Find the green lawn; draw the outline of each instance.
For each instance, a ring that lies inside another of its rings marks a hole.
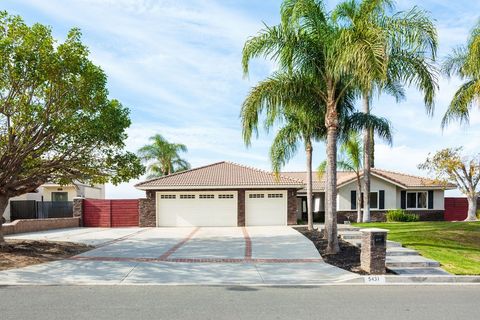
[[[480,275],[480,222],[414,222],[412,223],[380,223],[354,224],[355,226],[364,227],[372,227],[389,229],[388,239],[400,242],[406,247],[412,248],[418,251],[422,256],[439,261],[444,269],[451,273],[461,275]]]

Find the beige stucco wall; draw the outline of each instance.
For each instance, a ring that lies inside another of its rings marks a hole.
[[[380,190],[385,190],[385,210],[397,208],[397,193],[396,186],[390,183],[380,179],[372,176],[371,179],[371,192],[377,192]],[[347,211],[351,210],[351,206],[350,199],[352,190],[356,190],[356,180],[342,187],[338,190],[337,207],[337,211]],[[373,210],[379,210],[377,209],[370,209]],[[362,183],[363,185],[363,178]]]
[[[104,185],[95,185],[93,186],[83,186],[81,189],[81,193],[83,193],[79,196],[82,196],[86,198],[97,199],[104,199],[105,197],[105,189]]]
[[[72,186],[44,186],[40,187],[44,202],[45,201],[52,201],[52,192],[67,192],[68,194],[68,201],[73,201],[74,198],[78,196],[76,187]]]

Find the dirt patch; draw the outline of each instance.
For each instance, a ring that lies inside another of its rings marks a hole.
[[[30,265],[38,264],[51,261],[60,260],[85,252],[94,248],[95,247],[83,244],[64,242],[34,241],[32,240],[6,240],[7,245],[2,247],[0,245],[0,270],[24,267]]]
[[[348,271],[364,275],[369,274],[364,271],[360,269],[360,257],[361,249],[349,243],[339,239],[340,252],[336,254],[326,254],[327,240],[323,239],[323,232],[317,231],[319,230],[308,231],[307,228],[293,228],[301,233],[306,237],[313,242],[325,262]]]

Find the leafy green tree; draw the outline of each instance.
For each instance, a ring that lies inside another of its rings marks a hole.
[[[77,181],[88,183],[105,183],[109,181],[115,184],[140,176],[145,171],[135,154],[124,151],[126,130],[130,125],[129,111],[116,100],[109,100],[106,85],[107,78],[104,72],[88,59],[88,50],[81,42],[81,35],[79,29],[72,29],[63,43],[59,43],[53,38],[50,28],[38,23],[28,27],[19,16],[11,16],[6,12],[0,12],[0,214],[3,214],[10,198],[34,191],[41,185],[47,182],[67,184]],[[3,235],[0,222],[0,244],[4,244]]]
[[[445,60],[442,67],[443,72],[449,77],[456,76],[465,81],[456,92],[442,120],[442,127],[445,128],[451,121],[456,120],[467,123],[469,122],[470,111],[473,106],[477,105],[480,98],[480,21],[471,32],[467,45],[456,48],[453,51]]]
[[[457,186],[462,193],[467,197],[468,203],[468,214],[465,221],[477,221],[476,210],[477,212],[477,201],[480,191],[480,154],[469,156],[462,155],[462,147],[455,148],[447,148],[439,151],[434,154],[429,156],[426,161],[418,166],[420,169],[427,170],[432,174],[436,176],[437,180],[442,181],[446,184],[451,183]]]
[[[161,135],[157,134],[157,135],[150,137],[151,144],[143,147],[138,152],[141,159],[150,164],[148,165],[147,170],[149,173],[149,179],[171,174],[177,172],[184,171],[190,169],[190,164],[185,160],[180,157],[179,153],[188,151],[186,146],[182,144],[170,143]]]
[[[404,96],[403,85],[413,85],[423,92],[425,104],[429,112],[433,110],[434,97],[437,86],[436,79],[436,73],[433,63],[435,59],[437,47],[437,36],[436,29],[431,20],[425,12],[415,7],[407,12],[390,14],[394,9],[395,2],[391,0],[346,0],[338,5],[333,12],[333,18],[342,25],[342,37],[349,41],[352,52],[361,51],[368,47],[376,50],[377,54],[364,55],[362,60],[358,60],[355,54],[344,52],[342,59],[347,66],[354,71],[356,81],[361,93],[364,113],[370,113],[372,96],[376,91],[379,95],[383,92],[391,94],[400,101]],[[363,132],[364,148],[364,222],[370,222],[370,172],[373,165],[373,142],[374,136],[371,129],[367,128]],[[365,66],[357,69],[359,63]]]

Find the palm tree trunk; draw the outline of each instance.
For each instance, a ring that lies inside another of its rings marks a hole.
[[[473,192],[473,195],[469,195],[467,196],[468,206],[468,211],[467,218],[463,221],[476,221],[478,220],[476,215],[477,207],[477,201],[478,197],[475,192],[475,189]]]
[[[362,188],[361,187],[361,180],[359,175],[357,173],[357,195],[356,199],[357,203],[357,223],[361,223],[362,221],[362,214],[361,201],[362,197],[361,192]]]
[[[363,133],[364,137],[364,183],[364,199],[363,218],[363,222],[370,222],[371,219],[370,214],[370,183],[371,161],[371,141],[370,143],[371,132],[370,128],[365,128]],[[370,113],[369,100],[369,94],[365,93],[363,95],[363,111],[366,115]]]
[[[307,170],[307,208],[308,226],[308,230],[313,230],[313,211],[312,202],[313,198],[312,193],[313,178],[312,177],[312,154],[313,150],[312,145],[310,140],[306,141],[306,148]]]
[[[375,137],[373,127],[370,131],[370,167],[373,168],[375,167]]]
[[[2,228],[3,222],[3,215],[6,208],[8,206],[9,198],[8,196],[4,194],[0,194],[0,247],[4,246],[6,244],[5,241]]]
[[[326,181],[325,200],[326,206],[325,210],[326,214],[325,219],[325,231],[328,242],[327,247],[327,253],[334,254],[340,251],[337,233],[337,221],[336,202],[337,192],[336,188],[337,184],[337,142],[338,120],[338,116],[335,102],[331,102],[327,104],[327,110],[325,122],[327,129],[327,146],[326,144],[327,152]]]

